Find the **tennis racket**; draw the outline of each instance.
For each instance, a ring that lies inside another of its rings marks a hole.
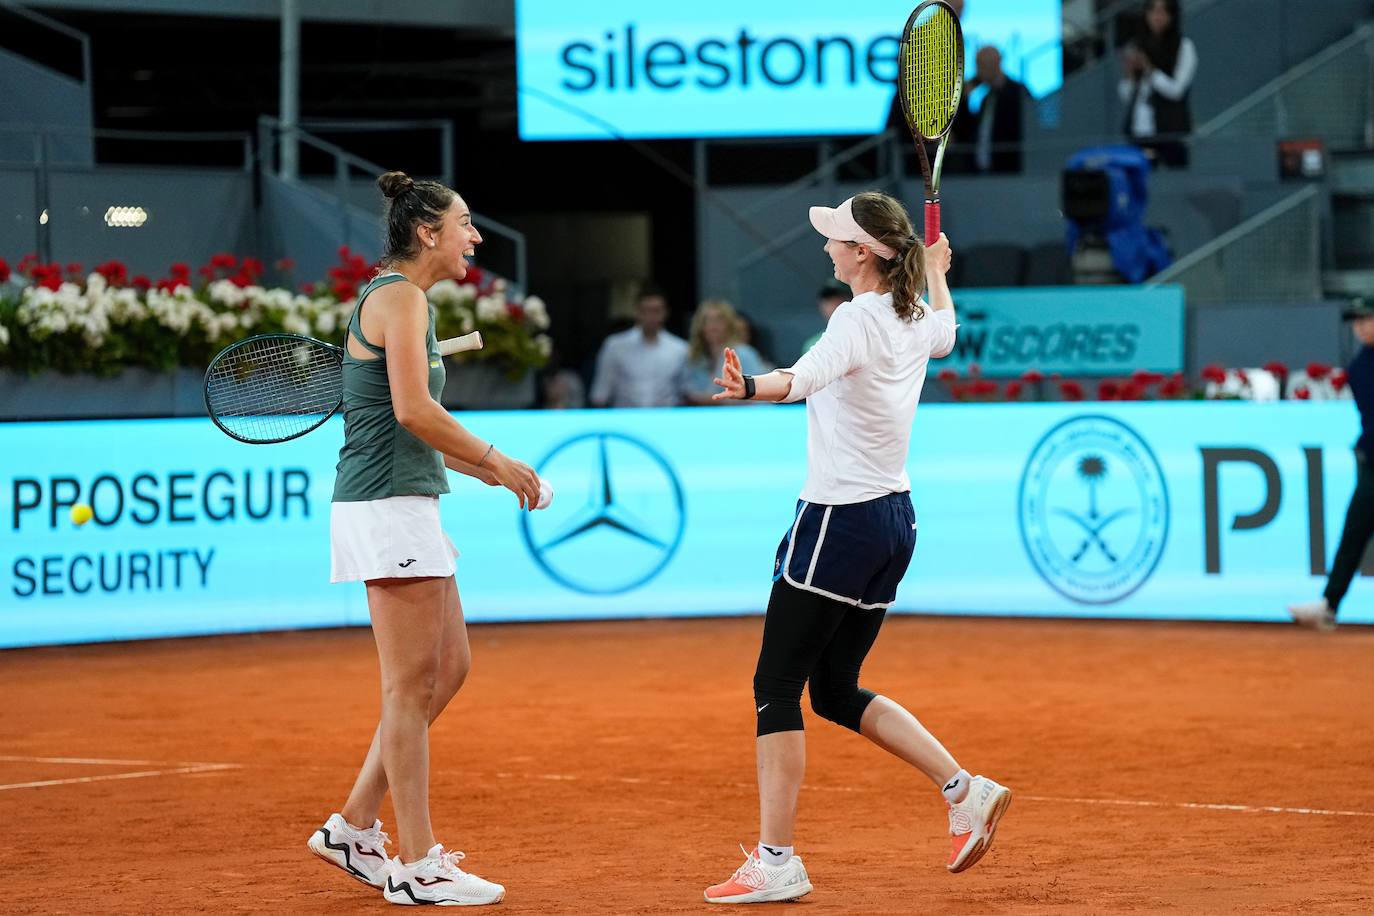
[[[233,344],[214,357],[205,375],[204,396],[207,412],[216,426],[230,437],[249,444],[281,443],[304,435],[323,425],[343,404],[342,348],[308,337],[283,332],[255,336]],[[480,331],[465,335],[440,341],[438,350],[444,356],[483,347]]]
[[[940,234],[940,212],[939,189],[942,167],[951,127],[958,109],[964,82],[964,49],[962,31],[957,14],[944,0],[924,0],[910,15],[901,35],[899,57],[898,92],[903,113],[919,155],[926,195],[924,218],[926,245],[935,244]],[[925,145],[937,141],[938,145],[933,169]]]

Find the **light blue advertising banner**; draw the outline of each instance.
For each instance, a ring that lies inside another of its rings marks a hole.
[[[1285,603],[1319,596],[1353,485],[1357,415],[1351,403],[1190,403],[1149,404],[928,405],[917,412],[909,467],[919,526],[918,550],[897,596],[897,612],[1280,621]],[[363,586],[328,584],[330,498],[342,425],[336,420],[302,439],[278,446],[248,446],[227,439],[206,420],[1,424],[0,647],[367,623]],[[521,514],[509,492],[459,477],[441,503],[444,527],[460,550],[457,577],[469,621],[542,620],[760,613],[770,591],[775,549],[790,525],[805,470],[805,411],[797,406],[739,408],[461,414],[472,430],[533,464],[557,489],[550,509]],[[1374,622],[1374,588],[1359,576],[1340,614],[1343,622]],[[90,503],[95,518],[77,528],[68,512],[77,503]]]
[[[1185,358],[1185,306],[1182,286],[1151,287],[1070,287],[957,290],[954,297],[960,326],[954,351],[938,367],[965,371],[973,363],[988,377],[1015,377],[1030,369],[1069,375],[1127,375],[1138,369],[1159,372],[1182,371]]]
[[[616,0],[577,5],[543,0],[516,0],[516,27],[519,127],[522,140],[544,140],[869,134],[883,130],[894,95],[899,35],[914,4],[884,0],[849,6],[826,0],[703,0],[685,5]],[[1038,98],[1061,84],[1061,0],[980,0],[968,4],[964,25],[967,73],[972,76],[977,48],[990,43],[1002,50],[1004,70]]]

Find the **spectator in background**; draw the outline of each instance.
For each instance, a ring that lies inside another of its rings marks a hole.
[[[817,295],[818,310],[827,326],[830,318],[839,306],[851,298],[847,287],[835,280],[829,280],[820,290]],[[805,354],[819,341],[824,332],[824,328],[803,343],[801,354]]]
[[[1003,71],[1001,53],[996,47],[988,45],[979,49],[975,58],[976,76],[966,84],[954,125],[952,140],[969,148],[963,156],[950,161],[957,164],[955,170],[979,173],[1021,173],[1023,166],[1022,142],[1024,138],[1023,111],[1028,94],[1024,85],[1012,79]],[[968,100],[971,93],[980,87],[986,87],[987,91],[976,113],[971,111]]]
[[[746,374],[763,374],[771,369],[754,348],[745,342],[745,325],[731,304],[721,299],[709,299],[702,302],[693,317],[690,328],[688,356],[682,373],[681,392],[683,401],[689,405],[712,406],[730,403],[712,398],[719,389],[713,381],[724,360],[725,348],[730,347],[736,351]]]
[[[607,338],[598,355],[590,399],[595,406],[628,407],[661,407],[679,405],[679,388],[687,351],[686,342],[664,329],[670,310],[665,295],[655,287],[647,286],[640,293],[637,305],[638,316],[636,326]]]
[[[1342,535],[1322,598],[1315,601],[1288,606],[1289,613],[1297,624],[1320,630],[1334,629],[1338,610],[1360,565],[1367,546],[1374,533],[1374,470],[1369,463],[1374,452],[1374,301],[1356,299],[1344,313],[1344,319],[1352,322],[1352,330],[1361,347],[1348,368],[1348,383],[1361,418],[1361,434],[1354,447],[1357,474],[1355,488],[1348,507]]]
[[[1144,7],[1144,29],[1141,36],[1125,48],[1122,55],[1123,76],[1119,84],[1119,96],[1126,106],[1125,135],[1147,152],[1156,163],[1182,169],[1188,165],[1188,151],[1182,139],[1192,128],[1189,94],[1197,70],[1198,58],[1194,44],[1181,33],[1180,11],[1177,0],[1147,0]]]

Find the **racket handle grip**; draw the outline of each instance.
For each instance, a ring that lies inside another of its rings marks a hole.
[[[925,202],[924,215],[925,231],[924,242],[927,247],[934,244],[938,241],[940,233],[940,204],[938,200],[929,200]]]

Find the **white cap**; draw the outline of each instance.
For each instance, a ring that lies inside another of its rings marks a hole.
[[[835,208],[812,206],[809,211],[810,222],[817,231],[828,239],[865,244],[878,255],[885,259],[893,259],[897,253],[895,249],[879,241],[866,232],[857,222],[852,215],[852,197]]]

